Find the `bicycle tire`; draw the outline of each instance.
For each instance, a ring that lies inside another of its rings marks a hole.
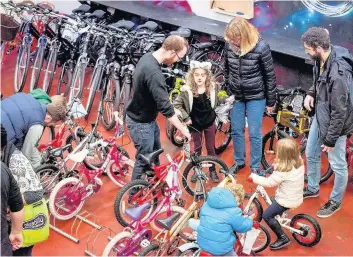
[[[260,202],[257,198],[254,198],[252,203],[254,204],[254,208],[255,207],[258,214],[259,215],[255,216],[254,220],[260,222],[262,221],[263,212],[263,208]],[[246,193],[245,195],[245,199],[250,199],[251,195],[251,194]],[[247,203],[242,204],[245,206],[246,206]]]
[[[183,252],[184,251],[178,250],[178,252],[174,255],[177,256],[182,256],[185,252],[189,252],[192,253],[192,256],[198,256],[193,254],[201,249],[197,247],[192,247],[194,248],[190,248]],[[189,256],[191,255],[186,255]]]
[[[221,68],[225,66],[221,64],[223,63],[218,62],[208,58],[207,56],[206,60],[204,57],[212,53],[219,55],[220,54],[216,51],[218,50],[209,49],[205,49],[207,50],[202,50],[199,52],[197,52],[195,53],[193,58],[198,61],[207,61],[212,63],[212,67],[211,69],[213,74],[221,73],[223,72],[219,72],[224,70],[225,69]],[[225,58],[227,57],[222,57]],[[216,69],[218,68],[219,70]]]
[[[215,145],[215,151],[216,155],[219,155],[224,152],[230,143],[231,141],[231,137],[230,130],[231,132],[231,127],[229,127],[228,131],[224,134],[228,134],[227,135],[225,139],[221,145],[222,146],[216,147]],[[223,123],[221,123],[217,126],[216,135],[218,130],[219,132],[222,127]]]
[[[121,180],[116,178],[115,172],[112,171],[112,166],[115,165],[115,162],[114,162],[110,164],[107,169],[108,169],[106,173],[110,179],[111,179],[113,183],[122,188],[122,187],[126,185],[127,183]],[[128,152],[122,147],[118,146],[117,147],[118,151],[124,156],[129,159],[130,159]],[[103,174],[105,174],[104,172]]]
[[[102,66],[98,66],[98,67],[94,69],[89,86],[90,89],[88,97],[86,106],[86,110],[87,114],[86,113],[85,119],[88,119],[89,115],[91,111],[96,93],[102,81],[103,72],[103,68]]]
[[[110,256],[109,254],[118,243],[120,241],[123,239],[127,238],[131,238],[132,234],[130,232],[124,231],[122,232],[121,232],[112,238],[105,248],[104,249],[102,256],[104,257],[106,256]]]
[[[252,247],[252,249],[255,253],[259,253],[263,251],[270,245],[271,241],[271,236],[268,230],[261,224],[258,225],[260,225],[259,229],[263,231],[266,237],[266,242],[263,246],[258,249],[253,249]]]
[[[70,177],[62,180],[53,188],[53,190],[50,195],[49,202],[49,208],[51,213],[56,219],[61,220],[68,220],[77,215],[82,208],[85,201],[81,201],[75,211],[69,214],[64,216],[64,215],[59,214],[55,208],[55,197],[61,188],[65,185],[71,182],[73,183],[77,183],[74,185],[77,185],[78,183],[82,183],[78,178],[74,177]]]
[[[294,232],[292,232],[292,235],[295,240],[301,245],[306,247],[310,247],[314,246],[320,242],[322,235],[321,228],[318,222],[312,217],[306,214],[296,214],[292,219],[290,223],[291,228],[292,227],[295,225],[296,221],[300,219],[304,219],[310,222],[313,226],[315,230],[316,236],[313,242],[307,243],[304,242],[300,240],[300,238],[301,236]]]
[[[229,174],[229,170],[227,166],[222,160],[217,157],[213,156],[199,156],[198,158],[198,162],[200,163],[209,161],[210,162],[217,163],[225,172],[225,174]],[[187,178],[189,174],[194,166],[194,165],[191,161],[186,167],[183,173],[182,180],[182,182],[183,186],[188,193],[192,196],[194,196],[194,192],[189,186],[187,180]]]
[[[176,134],[178,130],[174,125],[171,125],[170,134],[170,139],[172,143],[172,144],[178,147],[182,147],[183,145],[183,140],[180,140],[180,142],[177,138],[176,140]]]
[[[63,93],[65,97],[67,96],[70,90],[70,86],[73,75],[71,64],[70,64],[67,62],[66,61],[62,67],[57,87],[57,94],[59,95]],[[67,82],[64,82],[65,75],[67,75]],[[66,84],[66,88],[64,88],[64,84]]]
[[[43,90],[48,94],[49,94],[51,89],[56,69],[57,64],[57,60],[58,50],[55,46],[50,52],[48,60],[47,65],[45,72],[43,83]]]
[[[147,181],[140,179],[135,179],[137,180],[133,180],[124,186],[118,193],[115,200],[114,205],[114,213],[117,220],[123,227],[127,227],[129,224],[122,216],[120,212],[120,204],[122,201],[122,199],[125,194],[130,188],[138,186],[144,186],[148,188],[151,186]],[[157,203],[157,199],[154,199],[147,216],[144,217],[144,219],[141,219],[142,221],[148,218],[149,216],[153,211],[156,207]]]
[[[46,201],[48,201],[50,196],[50,194],[55,186],[60,180],[60,176],[58,167],[56,165],[52,164],[43,164],[38,167],[34,169],[34,171],[37,175],[39,178],[41,186],[42,185],[44,192],[43,196]],[[46,172],[44,173],[49,173],[49,176],[53,175],[53,177],[49,182],[49,179],[47,184],[45,178],[42,174],[45,170]],[[54,179],[55,181],[56,179],[57,183],[53,184]]]
[[[37,50],[36,56],[32,70],[31,80],[30,85],[30,92],[38,87],[38,83],[42,68],[44,60],[44,53],[45,49],[43,46],[39,46]]]
[[[14,76],[14,89],[15,93],[24,91],[23,90],[27,79],[28,74],[30,57],[30,49],[31,45],[29,44],[21,44],[20,48],[19,49],[19,54],[17,58]],[[24,73],[19,82],[18,80],[18,76],[19,70],[22,65],[21,64],[23,59],[21,58],[26,58],[24,67],[25,65]]]
[[[103,100],[103,114],[101,118],[103,127],[107,131],[109,131],[115,127],[116,123],[113,113],[114,112],[119,110],[120,98],[120,84],[119,80],[114,79],[110,78],[111,79],[107,79],[107,83],[105,87],[105,90]],[[105,111],[106,113],[107,109],[111,109],[111,117],[110,122],[108,118],[106,121]],[[104,107],[105,102],[109,103],[112,102],[113,104],[111,108],[107,107],[108,106]],[[113,89],[113,92],[109,90]],[[108,97],[111,96],[111,99]],[[118,116],[121,117],[123,116]]]
[[[138,254],[140,255],[138,256],[145,256],[151,252],[159,249],[159,245],[153,244],[151,244]],[[155,256],[157,255],[152,255]]]
[[[273,140],[276,135],[278,136],[278,140],[284,138],[289,138],[289,135],[283,131],[279,130],[277,130],[277,133],[273,130],[268,132],[263,136],[262,141],[262,154],[261,163],[264,169],[268,169],[270,166],[267,161],[265,155],[265,150],[266,144],[269,139],[271,139]],[[270,145],[271,147],[270,151],[275,151],[275,149],[273,145]],[[271,144],[274,142],[272,140],[272,142]]]

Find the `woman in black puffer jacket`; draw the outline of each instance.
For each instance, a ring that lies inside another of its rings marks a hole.
[[[234,148],[234,156],[235,162],[230,171],[234,173],[245,167],[245,117],[247,117],[249,131],[250,145],[250,168],[254,171],[260,169],[260,163],[262,152],[262,118],[266,106],[267,112],[272,112],[275,102],[276,84],[276,80],[270,48],[268,44],[261,38],[256,28],[246,20],[240,17],[235,17],[227,26],[225,33],[226,47],[225,70],[225,77],[228,93],[235,96],[235,101],[231,113],[231,132]]]

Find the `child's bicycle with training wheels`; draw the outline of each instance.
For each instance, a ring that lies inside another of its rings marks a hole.
[[[318,222],[314,218],[309,215],[305,214],[297,214],[290,219],[285,211],[282,215],[277,215],[276,218],[282,227],[290,231],[293,237],[299,244],[303,246],[310,247],[314,246],[320,242],[322,234],[320,226]],[[244,213],[255,213],[254,221],[255,220],[260,222],[262,219],[263,209],[261,204],[257,197],[261,196],[263,198],[267,205],[271,205],[272,201],[268,194],[263,186],[257,185],[255,192],[252,195],[246,194],[245,198],[249,200],[248,201],[244,209]],[[266,170],[260,173],[259,175],[264,176],[273,172],[273,168],[271,167]],[[252,179],[250,178],[247,180],[252,184]]]

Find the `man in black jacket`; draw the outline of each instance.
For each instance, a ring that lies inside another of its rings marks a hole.
[[[126,121],[128,130],[136,149],[135,163],[132,176],[132,180],[137,179],[142,177],[146,168],[146,163],[140,158],[140,154],[146,155],[161,148],[160,137],[160,131],[156,119],[159,112],[161,112],[175,127],[180,130],[189,141],[191,137],[189,132],[179,120],[169,99],[166,82],[160,66],[162,63],[170,65],[181,60],[186,54],[188,48],[188,44],[186,40],[179,36],[169,36],[164,42],[161,48],[154,52],[145,54],[139,61],[134,72],[132,84],[133,84],[133,95],[126,111]],[[158,156],[154,162],[159,165]]]
[[[348,172],[346,158],[346,142],[347,136],[353,132],[353,110],[351,98],[353,83],[352,75],[353,73],[353,57],[346,48],[331,45],[328,31],[324,28],[312,27],[302,37],[306,53],[315,61],[313,72],[313,85],[309,90],[304,104],[306,109],[312,111],[315,107],[315,115],[311,125],[306,149],[306,153],[308,174],[308,187],[304,189],[304,198],[317,197],[319,194],[319,186],[321,171],[321,152],[327,152],[330,165],[335,174],[334,186],[328,202],[321,208],[317,214],[318,217],[325,218],[330,216],[340,209],[342,201],[348,180]]]

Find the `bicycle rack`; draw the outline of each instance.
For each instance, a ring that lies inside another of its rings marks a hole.
[[[70,233],[68,233],[64,231],[56,226],[56,219],[53,215],[53,224],[50,224],[50,228],[60,234],[69,239],[75,243],[78,244],[80,240],[79,241],[78,235],[78,231],[82,223],[83,222],[93,227],[98,230],[102,230],[102,226],[96,224],[96,219],[97,219],[96,215],[95,215],[84,210],[80,213],[76,215],[74,220],[71,226]],[[92,217],[93,217],[93,221],[92,221],[87,218]],[[61,209],[65,210],[62,206]],[[49,215],[52,216],[52,214]]]
[[[103,239],[107,237],[109,241],[116,235],[116,232],[109,228],[104,226],[105,227],[101,227],[101,229],[95,228],[91,231],[90,235],[87,240],[86,245],[85,254],[92,257],[101,256],[107,244],[106,242],[102,242],[102,237],[100,236],[104,235]],[[97,249],[96,245],[97,246],[100,246],[104,249]],[[96,256],[97,251],[101,252],[97,255]],[[101,240],[97,240],[100,239],[101,239]]]

